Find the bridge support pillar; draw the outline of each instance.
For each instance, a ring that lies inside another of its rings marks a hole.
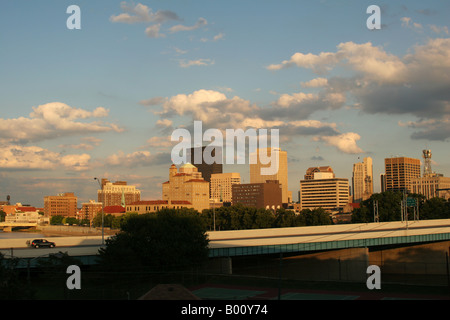
[[[211,260],[208,267],[208,271],[221,274],[231,275],[232,273],[232,258],[230,257],[223,257],[219,258],[215,258]]]

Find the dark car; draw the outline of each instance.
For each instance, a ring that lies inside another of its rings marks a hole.
[[[55,247],[55,243],[53,242],[51,242],[45,239],[36,239],[30,242],[28,240],[27,243],[30,246],[35,248],[48,247],[52,248]]]

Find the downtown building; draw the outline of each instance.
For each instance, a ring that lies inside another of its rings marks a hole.
[[[365,157],[362,162],[353,164],[352,186],[353,198],[353,202],[359,203],[370,198],[373,193],[373,165],[371,157]]]
[[[104,203],[104,207],[113,206],[120,206],[125,207],[126,205],[140,200],[141,192],[136,187],[132,185],[128,185],[126,181],[117,181],[113,183],[106,179],[101,179],[101,190],[97,190],[98,202]]]
[[[334,173],[331,167],[318,167],[314,168],[309,168],[307,171],[304,179],[300,181],[300,206],[301,210],[306,209],[311,209],[322,208],[331,213],[343,210],[345,206],[349,203],[349,183],[348,179],[342,178],[336,178]]]
[[[231,172],[233,173],[225,173],[213,174],[211,175],[210,190],[210,197],[215,206],[216,202],[224,203],[232,203],[233,196],[232,191],[232,186],[236,184],[241,184],[241,178],[239,173]]]
[[[282,187],[280,183],[276,180],[268,180],[263,183],[237,184],[232,185],[232,205],[241,204],[248,207],[258,208],[269,209],[275,210],[281,208],[283,204],[282,199]]]
[[[450,198],[450,178],[434,172],[431,167],[431,157],[432,155],[431,150],[423,150],[423,160],[424,158],[423,175],[420,177],[411,179],[411,184],[412,192],[418,194],[424,195],[427,200],[436,197],[441,197],[447,200]]]
[[[169,170],[169,180],[163,183],[162,186],[163,201],[167,201],[167,205],[170,206],[177,201],[181,201],[186,205],[200,212],[201,212],[205,209],[209,209],[209,182],[204,180],[201,173],[198,171],[197,167],[189,163],[187,163],[180,167],[179,171],[173,163]]]
[[[222,154],[222,148],[217,146],[205,146],[201,147],[196,147],[187,149],[187,158],[198,170],[204,180],[211,183],[211,176],[214,174],[219,174],[223,172],[223,161],[210,163],[204,159],[205,152],[213,158],[223,159]]]
[[[48,217],[56,216],[73,217],[77,217],[77,198],[73,192],[62,193],[55,196],[44,196],[44,215]]]
[[[101,212],[103,207],[101,202],[98,202],[94,200],[89,200],[88,202],[82,203],[82,206],[80,211],[79,212],[79,217],[80,219],[84,219],[92,221],[93,218],[100,212]]]
[[[391,158],[385,158],[385,166],[384,183],[384,187],[386,191],[397,191],[409,193],[413,192],[412,185],[412,179],[420,178],[421,174],[421,164],[419,159],[410,158],[406,157],[393,157]]]
[[[279,148],[267,148],[265,152],[267,152],[267,157],[271,158],[274,153],[278,153],[278,163],[273,163],[263,164],[259,156],[259,149],[257,149],[255,153],[250,154],[250,184],[265,183],[269,180],[273,181],[277,180],[281,186],[282,192],[282,202],[284,207],[288,207],[288,204],[292,202],[292,194],[288,190],[288,169],[287,152],[283,151]],[[278,169],[276,173],[271,175],[264,175],[261,170],[264,168],[269,168],[275,165]]]

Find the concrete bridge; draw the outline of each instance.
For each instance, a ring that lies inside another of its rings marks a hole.
[[[15,228],[25,228],[36,227],[37,225],[37,223],[19,222],[0,222],[0,229],[1,229],[5,232],[12,232],[12,229]]]
[[[445,275],[448,271],[445,260],[450,248],[450,219],[401,222],[392,222],[357,224],[349,224],[306,227],[264,229],[208,232],[210,261],[217,263],[214,270],[224,273],[235,273],[240,261],[254,257],[283,257],[284,269],[292,264],[292,275],[307,275],[313,279],[316,271],[319,278],[328,273],[328,279],[335,278],[340,280],[357,281],[365,279],[367,266],[373,264],[379,265],[393,273],[398,272],[394,267],[400,266],[405,270],[409,268],[409,272],[418,272],[417,265],[427,265],[426,274]],[[55,254],[61,251],[79,259],[85,264],[94,264],[101,244],[101,236],[75,236],[73,237],[48,237],[47,239],[56,242],[56,248],[35,249],[26,247],[26,241],[32,238],[12,239],[0,239],[0,250],[7,258],[11,256],[31,260],[44,255]],[[322,271],[326,267],[328,271]]]

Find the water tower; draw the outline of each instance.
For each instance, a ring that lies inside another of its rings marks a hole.
[[[432,155],[431,150],[423,150],[424,167],[423,172],[423,176],[428,176],[432,174],[431,161],[431,159]]]

